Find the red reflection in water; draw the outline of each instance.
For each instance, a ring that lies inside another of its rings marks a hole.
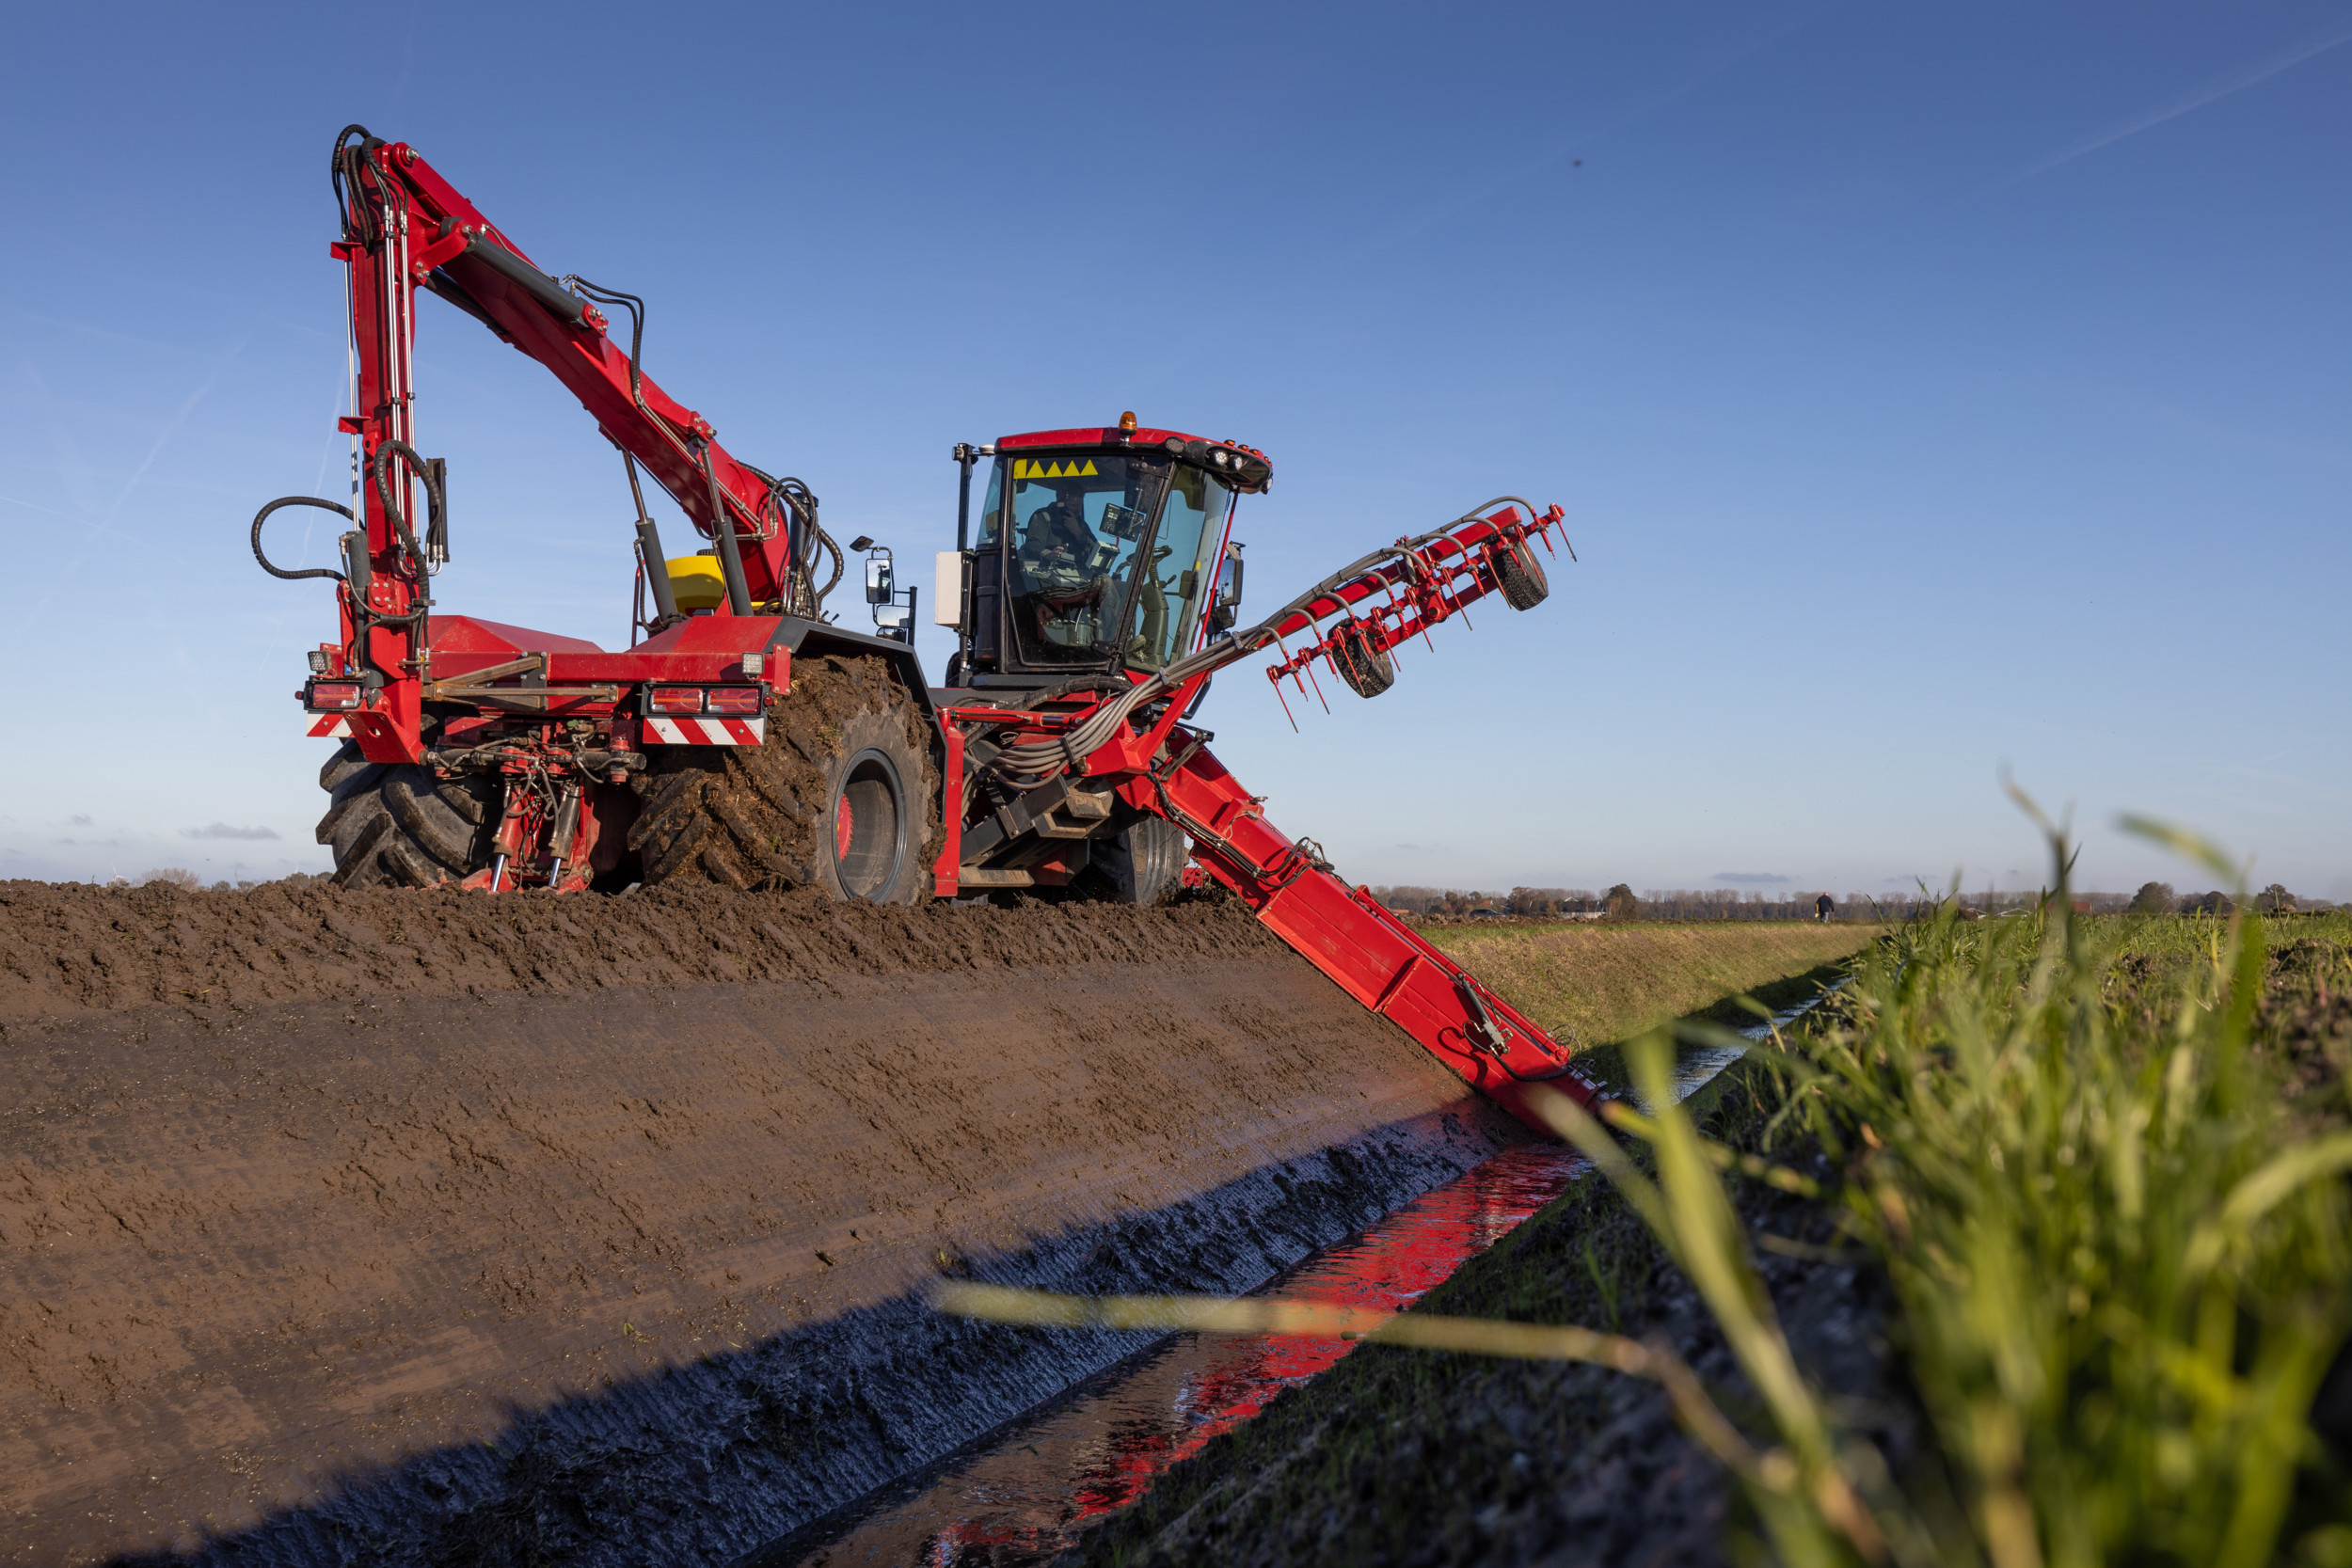
[[[920,1497],[867,1521],[815,1557],[817,1562],[924,1563],[952,1568],[1038,1560],[1070,1545],[1073,1528],[1135,1501],[1163,1471],[1256,1414],[1280,1390],[1311,1378],[1355,1348],[1343,1339],[1180,1335],[1116,1383],[961,1466]],[[1586,1164],[1556,1146],[1522,1146],[1507,1149],[1378,1222],[1365,1235],[1311,1259],[1267,1287],[1266,1294],[1383,1310],[1408,1306],[1565,1189]]]

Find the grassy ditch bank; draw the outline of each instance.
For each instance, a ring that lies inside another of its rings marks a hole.
[[[1664,1020],[1722,1011],[1724,1022],[1746,1017],[1724,1010],[1719,999],[1746,992],[1774,1004],[1763,988],[1856,954],[1880,933],[1879,926],[1798,923],[1604,923],[1557,922],[1480,927],[1423,927],[1422,934],[1553,1036],[1581,1049],[1624,1040]]]
[[[2352,920],[2071,919],[2053,913],[1975,923],[1945,915],[1903,928],[1868,955],[1821,1026],[1752,1056],[1678,1115],[1620,1121],[1636,1153],[1610,1184],[1588,1180],[1422,1301],[1415,1313],[1586,1327],[1633,1336],[1694,1371],[1746,1458],[1738,1480],[1683,1434],[1657,1386],[1581,1363],[1491,1358],[1372,1344],[1210,1446],[1072,1554],[1089,1563],[1894,1562],[1907,1568],[2352,1563],[2351,1195]],[[1662,1040],[1632,1053],[1662,1073]]]

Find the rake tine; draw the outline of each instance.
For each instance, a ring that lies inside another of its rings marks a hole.
[[[1309,679],[1314,682],[1314,693],[1322,704],[1327,715],[1330,711],[1327,701],[1323,695],[1320,690],[1319,681],[1315,681],[1311,671],[1313,659],[1310,658],[1303,668]]]

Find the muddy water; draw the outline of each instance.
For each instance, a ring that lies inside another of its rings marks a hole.
[[[919,1475],[862,1502],[849,1517],[823,1521],[746,1560],[758,1568],[848,1568],[851,1564],[961,1568],[1041,1561],[1068,1547],[1084,1526],[1136,1500],[1163,1471],[1255,1415],[1282,1389],[1311,1379],[1349,1352],[1354,1342],[1335,1338],[1213,1336],[1176,1334]],[[1354,1240],[1330,1247],[1266,1283],[1258,1293],[1388,1311],[1402,1310],[1561,1194],[1590,1166],[1581,1157],[1555,1145],[1512,1147],[1385,1217]],[[1677,1066],[1677,1099],[1687,1097],[1743,1053],[1740,1047],[1685,1049]],[[1809,1003],[1774,1021],[1783,1024],[1809,1008]]]

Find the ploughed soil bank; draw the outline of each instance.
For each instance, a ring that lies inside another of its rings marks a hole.
[[[922,1293],[943,1273],[1086,1291],[1241,1289],[1464,1169],[1518,1133],[1396,1030],[1363,1011],[1231,903],[882,909],[704,889],[560,899],[270,887],[238,895],[0,883],[0,1563],[191,1553],[225,1561],[720,1560],[779,1535],[1018,1413],[1149,1337],[1047,1336],[932,1317]]]

